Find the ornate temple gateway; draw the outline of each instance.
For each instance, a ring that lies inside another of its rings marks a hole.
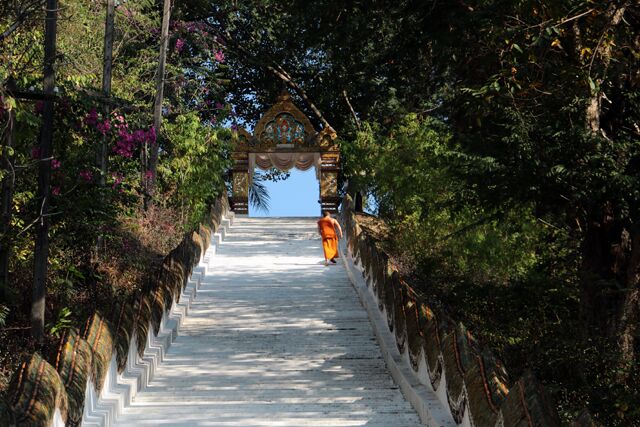
[[[288,92],[284,91],[278,98],[276,103],[270,108],[256,124],[253,135],[241,128],[238,130],[236,144],[232,153],[233,164],[232,195],[233,210],[238,214],[247,214],[249,188],[255,167],[265,170],[273,168],[285,171],[295,167],[303,171],[315,167],[320,187],[320,208],[336,212],[339,201],[337,189],[337,179],[340,166],[340,154],[335,142],[337,135],[332,128],[316,131],[307,116],[294,105]]]

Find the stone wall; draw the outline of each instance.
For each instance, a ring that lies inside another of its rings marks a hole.
[[[10,383],[5,404],[0,406],[0,426],[71,426],[95,424],[110,425],[120,406],[148,382],[158,361],[162,359],[165,351],[175,337],[176,329],[184,316],[198,283],[193,283],[194,272],[214,238],[224,232],[225,217],[230,214],[226,197],[220,197],[212,208],[209,220],[184,238],[164,259],[156,281],[130,303],[115,303],[108,312],[96,312],[87,320],[83,329],[66,331],[53,354],[45,356],[35,353],[22,363]],[[129,378],[130,386],[117,382]]]

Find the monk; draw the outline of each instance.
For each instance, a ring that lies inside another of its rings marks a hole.
[[[329,262],[336,264],[335,258],[339,257],[338,250],[338,238],[342,239],[343,235],[342,230],[338,221],[331,217],[330,212],[325,210],[323,213],[323,217],[317,222],[319,234],[322,236],[322,240],[325,262],[325,266],[329,266]],[[336,232],[337,229],[338,235]]]

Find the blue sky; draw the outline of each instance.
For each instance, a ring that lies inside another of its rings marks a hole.
[[[257,212],[250,205],[249,212],[249,216],[256,217],[276,217],[283,216],[287,217],[296,216],[309,216],[320,217],[319,192],[319,184],[315,174],[315,167],[303,172],[295,168],[290,171],[291,175],[288,179],[274,183],[270,181],[264,182],[270,193],[270,209],[268,213],[261,212]]]

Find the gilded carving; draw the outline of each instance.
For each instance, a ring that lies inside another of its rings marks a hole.
[[[234,198],[242,198],[246,199],[248,197],[249,187],[249,176],[248,172],[234,172],[233,177],[232,190]]]
[[[233,133],[232,138],[234,150],[239,151],[248,151],[252,137],[250,133],[243,128],[238,128],[238,130]]]
[[[277,144],[287,144],[306,145],[307,142],[316,135],[316,131],[307,116],[298,109],[292,101],[288,92],[284,91],[278,98],[277,102],[266,112],[256,125],[254,131],[254,145],[258,145],[260,149],[270,148],[275,149]]]
[[[337,197],[337,172],[322,172],[321,181],[320,192],[321,198],[332,197]]]
[[[305,143],[306,138],[304,125],[298,121],[289,113],[280,113],[271,121],[266,124],[264,130],[259,136],[259,140],[266,143],[278,145],[279,144],[288,144],[301,145]]]

